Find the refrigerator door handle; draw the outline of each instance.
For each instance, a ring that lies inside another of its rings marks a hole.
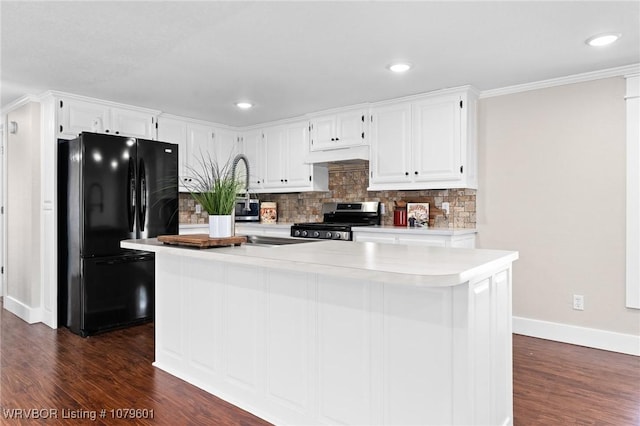
[[[129,160],[128,178],[127,199],[129,232],[134,232],[134,226],[136,206],[136,198],[135,175],[135,161],[132,159]]]
[[[140,227],[140,231],[144,233],[147,204],[147,184],[146,173],[144,161],[141,158],[139,168],[139,177],[141,197],[140,198],[140,208],[139,213]]]

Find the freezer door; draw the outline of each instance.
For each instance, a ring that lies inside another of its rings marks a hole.
[[[83,275],[80,292],[81,305],[72,308],[81,310],[80,315],[72,316],[80,319],[81,323],[76,326],[70,325],[71,330],[84,336],[111,329],[146,321],[153,319],[154,305],[155,262],[153,253],[146,253],[139,255],[125,256],[82,260],[82,267]]]
[[[81,204],[80,248],[82,257],[98,257],[122,254],[126,251],[120,248],[120,240],[136,238],[136,180],[137,168],[135,139],[116,136],[82,133],[80,146],[81,166],[80,180]]]
[[[138,161],[137,168],[137,191],[138,195],[137,208],[138,238],[151,238],[161,235],[167,235],[178,234],[179,215],[178,210],[178,145],[169,143],[138,139],[137,152]]]

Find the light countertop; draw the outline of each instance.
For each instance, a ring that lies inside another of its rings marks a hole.
[[[399,233],[417,235],[436,235],[453,236],[473,234],[477,233],[477,229],[461,228],[415,228],[379,225],[378,225],[376,226],[365,226],[361,227],[355,226],[352,228],[353,232]],[[267,228],[274,229],[289,229],[294,223],[280,222],[273,224],[265,224],[257,222],[237,222],[236,225],[247,228],[263,229]],[[208,228],[208,224],[180,224],[180,229]]]
[[[389,233],[397,233],[421,235],[439,235],[452,236],[474,234],[478,233],[476,229],[466,228],[444,228],[422,227],[413,227],[413,228],[401,226],[395,226],[378,225],[374,226],[354,227],[352,229],[353,233],[364,232]]]
[[[427,247],[385,244],[367,242],[319,241],[273,247],[256,246],[249,244],[238,246],[204,249],[197,249],[166,245],[154,239],[126,240],[120,244],[125,248],[177,255],[197,259],[218,261],[322,274],[340,277],[428,287],[455,286],[480,275],[485,272],[494,271],[497,266],[502,265],[506,266],[518,259],[518,252],[497,250]]]

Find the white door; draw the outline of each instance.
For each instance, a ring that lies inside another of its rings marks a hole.
[[[429,99],[413,103],[413,167],[411,171],[414,175],[414,181],[421,181],[458,180],[462,178],[461,168],[462,164],[461,153],[461,111],[459,95]]]
[[[410,174],[411,120],[411,103],[401,103],[375,108],[372,112],[373,117],[372,128],[370,172],[370,183],[405,183],[413,181]]]
[[[188,124],[187,129],[187,148],[188,158],[187,156],[185,175],[191,179],[196,179],[200,176],[206,175],[203,167],[211,161],[215,161],[215,153],[213,143],[213,132],[211,127],[195,124]],[[207,173],[210,175],[210,171]]]
[[[330,116],[320,117],[313,120],[311,124],[311,150],[314,151],[334,148],[336,135],[336,125],[335,116],[331,115]]]
[[[364,134],[365,112],[361,110],[340,113],[336,116],[337,138],[337,143],[338,147],[353,146],[364,144]]]
[[[61,99],[58,102],[58,117],[59,127],[57,130],[60,137],[73,139],[79,135],[82,131],[101,133],[106,133],[110,128],[110,112],[109,108],[103,105],[75,100]]]
[[[152,140],[157,139],[154,136],[154,119],[153,115],[147,113],[124,109],[111,108],[110,133],[113,134]]]
[[[308,133],[306,122],[292,124],[287,126],[286,136],[287,140],[287,149],[284,153],[287,164],[287,172],[285,177],[286,185],[299,187],[303,186],[307,186],[311,184],[311,165],[304,163],[304,159],[309,151],[309,146],[307,137]]]
[[[265,159],[262,132],[258,130],[253,130],[246,132],[241,136],[242,144],[242,151],[247,158],[248,158],[250,171],[250,190],[258,190],[262,188],[264,179],[264,165]]]
[[[178,153],[179,169],[178,174],[181,179],[185,177],[188,154],[187,141],[187,127],[186,122],[181,120],[162,117],[158,118],[158,140],[164,142],[173,143],[178,145]]]
[[[232,161],[236,155],[240,152],[237,143],[237,136],[235,132],[222,128],[213,128],[213,142],[215,151],[215,155],[218,163],[221,167],[225,165],[231,166]]]
[[[264,184],[264,188],[282,188],[285,184],[285,164],[283,151],[286,140],[286,135],[284,126],[275,126],[263,130],[264,147],[265,157]]]

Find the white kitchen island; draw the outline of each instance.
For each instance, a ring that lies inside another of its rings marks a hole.
[[[518,252],[332,241],[324,241],[274,247],[249,245],[201,250],[164,245],[153,239],[123,241],[122,247],[156,252],[155,366],[275,424],[306,425],[507,425],[512,424],[511,292],[511,265],[518,257]]]

